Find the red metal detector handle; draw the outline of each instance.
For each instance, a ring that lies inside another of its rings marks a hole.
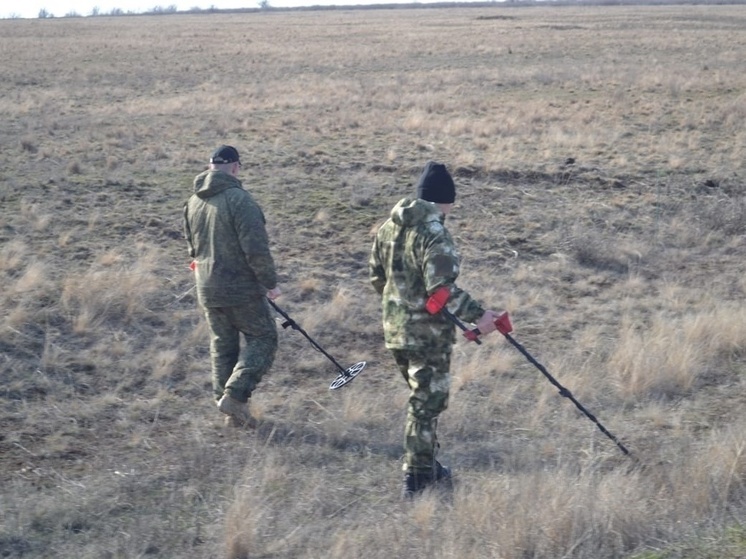
[[[508,312],[505,311],[498,316],[498,318],[494,322],[496,328],[501,334],[506,335],[512,333],[513,329]]]
[[[463,323],[445,307],[451,295],[450,290],[444,286],[437,290],[430,296],[426,302],[426,310],[431,314],[436,314],[441,312],[462,330],[465,338],[478,344],[482,344],[478,336],[482,333],[477,329],[469,330]]]

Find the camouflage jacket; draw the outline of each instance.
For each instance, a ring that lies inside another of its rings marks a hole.
[[[263,212],[248,191],[244,190],[240,180],[222,171],[208,170],[194,178],[194,193],[184,206],[184,230],[190,256],[194,258],[198,300],[205,307],[233,306],[263,295],[270,289],[276,287],[276,270],[270,251]]]
[[[440,348],[448,350],[455,340],[455,327],[443,314],[430,315],[425,308],[426,299],[440,287],[447,286],[452,294],[446,308],[462,320],[469,323],[478,320],[485,311],[480,304],[455,285],[459,272],[459,255],[450,234],[444,225],[445,216],[435,204],[419,199],[404,198],[395,205],[388,220],[378,230],[369,261],[370,282],[382,298],[384,336],[387,348],[416,350]]]

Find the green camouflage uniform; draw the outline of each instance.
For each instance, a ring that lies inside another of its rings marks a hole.
[[[410,389],[405,437],[405,472],[415,473],[428,472],[433,468],[437,443],[436,427],[439,414],[447,408],[450,382],[449,372],[451,349],[455,339],[455,325],[441,314],[430,315],[425,307],[428,297],[442,286],[448,287],[451,293],[447,309],[464,322],[475,322],[485,313],[480,304],[455,285],[459,272],[459,256],[451,236],[444,225],[445,217],[436,204],[419,199],[404,198],[395,205],[388,220],[378,230],[369,261],[370,281],[381,296],[385,344],[392,352],[398,366]]]
[[[277,349],[277,329],[265,296],[267,291],[276,287],[276,271],[271,254],[262,211],[251,195],[236,177],[218,170],[208,170],[194,178],[194,193],[184,207],[184,228],[190,256],[194,259],[198,302],[202,306],[210,331],[211,339],[210,344],[213,390],[217,401],[224,393],[241,402],[246,402],[256,386],[271,366]],[[244,348],[239,347],[241,334],[244,339]]]

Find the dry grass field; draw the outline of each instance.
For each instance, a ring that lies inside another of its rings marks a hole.
[[[746,548],[746,6],[518,7],[417,9],[0,20],[0,114],[0,536],[0,557],[99,559],[131,558],[744,559]],[[460,340],[455,347],[451,404],[440,420],[441,461],[453,467],[458,481],[451,497],[430,493],[410,504],[398,500],[406,390],[383,343],[378,302],[366,276],[373,231],[400,197],[408,194],[427,159],[446,161],[458,182],[458,199],[448,222],[463,254],[461,284],[490,307],[510,310],[518,340],[635,455],[629,459],[497,333],[478,346]],[[243,181],[264,207],[284,295],[276,302],[345,366],[366,359],[364,374],[338,391],[327,390],[337,371],[297,331],[280,329],[278,360],[252,401],[261,425],[255,432],[226,431],[210,397],[207,330],[194,300],[180,210],[214,146],[231,142],[244,154]]]

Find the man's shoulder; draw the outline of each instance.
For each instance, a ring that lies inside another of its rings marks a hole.
[[[249,205],[259,207],[257,202],[249,191],[245,190],[239,181],[235,186],[227,189],[222,193],[230,202],[231,204],[240,205]]]
[[[432,221],[425,221],[406,227],[408,231],[406,236],[400,234],[403,227],[390,218],[379,227],[376,233],[376,238],[379,243],[394,241],[398,243],[414,243],[425,242],[423,243],[437,242],[452,243],[452,239],[448,231],[442,222],[436,220]]]

